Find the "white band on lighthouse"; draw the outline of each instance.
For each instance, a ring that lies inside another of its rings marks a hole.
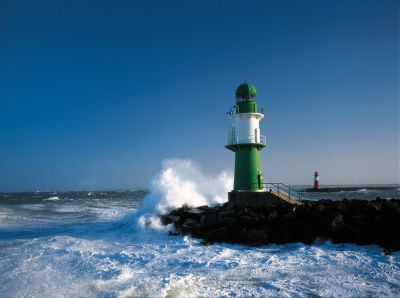
[[[260,143],[265,144],[265,136],[261,135],[259,127],[259,120],[263,119],[264,115],[259,113],[240,113],[238,114],[233,114],[231,117],[233,121],[232,125],[229,130],[228,141],[229,144],[239,144],[256,143]]]

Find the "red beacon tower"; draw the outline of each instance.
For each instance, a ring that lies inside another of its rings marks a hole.
[[[318,171],[315,171],[314,174],[314,185],[313,189],[316,190],[318,190],[320,185],[319,180],[319,175]]]

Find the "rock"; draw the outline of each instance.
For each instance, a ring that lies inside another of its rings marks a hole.
[[[205,212],[206,211],[196,208],[192,208],[194,209],[189,209],[185,211],[184,212],[185,217],[200,219],[201,217]]]
[[[344,201],[340,201],[336,203],[336,209],[338,212],[345,213],[349,212],[350,208],[349,207],[348,200],[342,200]]]
[[[191,218],[189,218],[185,220],[183,224],[183,226],[194,226],[198,224],[198,223],[195,219]]]
[[[197,209],[202,210],[208,210],[212,209],[212,207],[205,205],[201,206],[195,208]]]
[[[196,232],[200,229],[200,225],[199,224],[195,219],[191,218],[187,218],[184,222],[182,226],[181,227],[182,232],[185,233]]]
[[[213,214],[204,214],[201,218],[200,220],[200,224],[202,228],[207,229],[212,229],[218,226],[218,222],[219,224],[217,217]]]
[[[167,225],[171,223],[175,223],[179,221],[180,219],[181,221],[181,217],[177,215],[167,214],[169,215],[162,215],[161,217],[161,221],[163,225]]]
[[[288,226],[292,225],[296,223],[296,221],[294,213],[286,213],[281,217],[279,221],[279,225],[284,226]]]
[[[220,227],[205,234],[205,238],[209,241],[214,241],[223,242],[230,238],[229,237],[228,230],[225,228],[227,227]]]
[[[240,216],[238,219],[238,220],[242,225],[243,227],[248,228],[253,228],[257,227],[259,223],[258,222],[257,218],[252,217],[248,216]]]
[[[383,252],[384,255],[390,255],[394,252],[397,251],[391,247],[384,247]]]
[[[161,215],[160,217],[162,226],[163,225],[167,225],[173,222],[169,219],[169,215]]]
[[[273,210],[272,213],[271,211],[267,218],[267,220],[271,222],[275,222],[278,219],[279,215],[278,211],[277,210]]]
[[[239,222],[236,218],[230,217],[224,217],[220,220],[220,224],[226,227],[230,230],[234,230],[238,228],[239,228]]]
[[[334,232],[338,232],[344,229],[345,225],[344,221],[343,220],[343,215],[339,213],[335,215],[331,222],[331,230]]]
[[[324,212],[325,208],[324,204],[317,204],[313,206],[313,211],[318,212],[316,213],[320,213]]]
[[[335,243],[375,244],[380,245],[388,252],[400,250],[400,200],[393,200],[379,199],[371,201],[361,200],[345,200],[339,201],[324,200],[316,201],[304,201],[302,206],[295,206],[288,204],[281,204],[274,206],[250,206],[242,207],[226,204],[211,207],[205,206],[190,208],[186,206],[172,211],[168,214],[160,216],[163,224],[173,224],[178,233],[188,234],[202,239],[208,244],[215,242],[226,242],[246,244],[257,246],[272,243],[285,243],[296,242],[311,243],[317,239],[329,239]]]
[[[200,245],[209,246],[213,244],[213,242],[207,241],[205,241],[205,240],[200,243],[202,244]]]
[[[370,208],[377,213],[381,212],[382,210],[382,204],[378,201],[374,200],[376,201],[371,201],[369,204]]]
[[[219,212],[219,217],[221,218],[226,217],[230,217],[235,215],[235,210],[233,209],[230,209],[226,210]]]
[[[390,202],[390,208],[394,211],[399,215],[400,215],[400,200],[391,199]]]
[[[238,232],[235,236],[235,240],[236,239],[242,243],[247,244],[253,245],[257,246],[265,244],[268,240],[269,232],[268,230],[252,229],[244,231],[242,231]]]
[[[355,215],[351,217],[350,218],[350,222],[354,225],[358,227],[366,227],[371,219],[371,218],[364,215]]]

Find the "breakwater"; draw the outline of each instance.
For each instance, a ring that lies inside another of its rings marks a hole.
[[[325,192],[329,193],[336,192],[342,192],[359,191],[366,190],[364,191],[371,190],[380,191],[395,190],[399,188],[398,186],[373,186],[355,187],[353,186],[349,187],[343,186],[345,187],[325,187],[316,189],[312,188],[308,188],[303,190],[305,192],[320,192],[324,193]]]
[[[206,206],[191,208],[186,206],[173,210],[169,213],[161,216],[163,224],[173,224],[177,234],[189,234],[194,237],[204,239],[203,244],[211,244],[215,242],[225,242],[243,244],[253,246],[259,246],[273,243],[280,244],[294,242],[301,242],[309,245],[318,239],[325,240],[330,240],[334,243],[352,243],[362,245],[376,244],[382,246],[387,254],[400,249],[400,200],[396,199],[387,200],[378,198],[372,201],[360,200],[350,200],[344,199],[340,201],[323,200],[315,201],[303,201],[303,206],[295,206],[284,201],[274,206],[257,206],[241,208],[229,203],[212,207]]]

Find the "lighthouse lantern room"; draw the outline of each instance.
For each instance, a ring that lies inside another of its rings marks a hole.
[[[228,141],[225,147],[235,153],[235,158],[234,191],[244,191],[248,192],[263,191],[264,187],[261,164],[260,157],[260,152],[265,146],[265,136],[261,135],[259,124],[260,120],[264,118],[262,111],[258,107],[256,89],[254,85],[247,83],[243,83],[236,89],[236,104],[230,110],[229,114],[232,121],[228,134]]]

